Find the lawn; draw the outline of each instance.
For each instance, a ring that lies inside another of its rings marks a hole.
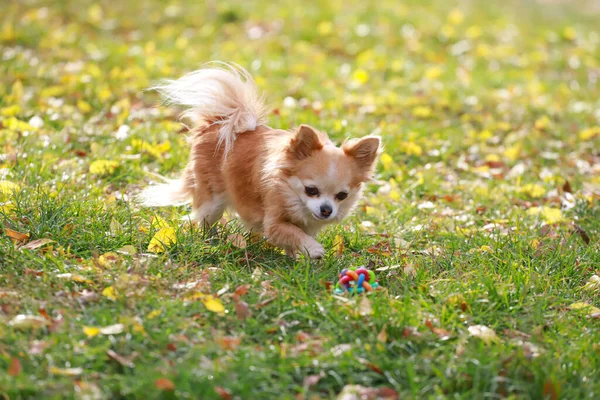
[[[595,2],[531,1],[290,1],[14,1],[4,1],[0,10],[0,398],[141,398],[261,399],[492,398],[573,399],[600,397],[600,64],[600,10]],[[324,260],[291,259],[264,241],[249,237],[231,214],[209,234],[179,219],[189,211],[184,207],[149,209],[138,206],[134,197],[159,174],[174,178],[187,161],[186,128],[177,121],[180,110],[160,105],[158,94],[144,90],[161,78],[179,76],[211,60],[233,61],[249,69],[271,105],[270,126],[287,129],[306,122],[327,132],[338,142],[349,136],[380,134],[386,146],[375,175],[354,215],[318,236],[328,252]],[[376,271],[381,289],[366,296],[335,295],[331,287],[341,269],[365,265]]]

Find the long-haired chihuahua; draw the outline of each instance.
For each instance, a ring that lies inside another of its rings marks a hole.
[[[267,109],[249,73],[239,66],[220,64],[195,71],[177,80],[166,81],[155,88],[164,96],[167,102],[186,107],[184,115],[193,122],[190,139],[191,151],[189,161],[180,178],[147,188],[141,196],[145,206],[179,205],[191,202],[192,210],[191,218],[207,227],[217,222],[227,207],[233,208],[249,230],[263,233],[273,245],[284,248],[290,256],[301,252],[312,258],[322,258],[325,248],[313,238],[326,225],[340,221],[349,214],[361,196],[363,184],[371,179],[381,146],[380,136],[370,136],[350,140],[337,147],[330,141],[327,134],[307,125],[301,125],[293,131],[274,129],[266,125]]]

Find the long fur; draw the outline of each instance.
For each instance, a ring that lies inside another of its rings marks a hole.
[[[219,124],[218,147],[224,146],[224,154],[227,155],[233,148],[234,142],[238,134],[253,130],[266,123],[267,110],[263,97],[259,95],[254,81],[249,73],[239,65],[217,62],[212,62],[206,67],[190,73],[176,80],[166,80],[150,89],[156,90],[162,94],[165,103],[186,107],[181,117],[190,119],[194,129]],[[144,206],[184,205],[192,197],[194,183],[188,184],[183,178],[172,180],[160,177],[165,183],[158,184],[145,189],[139,197]]]
[[[225,156],[231,151],[237,134],[247,131],[252,131],[258,126],[266,123],[266,117],[267,111],[263,97],[259,95],[254,81],[250,74],[244,69],[238,65],[225,63],[210,63],[208,68],[204,68],[190,73],[176,80],[167,80],[153,88],[163,94],[166,104],[175,104],[187,107],[182,116],[191,120],[194,124],[194,128],[204,125],[220,124],[218,146],[224,145]]]

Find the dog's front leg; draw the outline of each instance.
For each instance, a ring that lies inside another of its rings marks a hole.
[[[298,251],[300,251],[312,258],[322,258],[324,254],[324,247],[314,239],[308,235],[299,227],[291,223],[283,221],[275,221],[265,225],[265,234],[270,242],[276,246],[285,248],[288,255],[293,254]]]

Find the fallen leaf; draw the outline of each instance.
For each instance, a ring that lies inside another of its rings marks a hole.
[[[4,231],[5,233],[8,237],[16,242],[21,242],[26,243],[29,239],[29,234],[25,234],[5,227]]]
[[[21,250],[26,249],[30,250],[34,250],[44,246],[47,244],[56,242],[54,240],[46,238],[41,238],[43,239],[39,239],[31,241],[24,245],[20,247]]]
[[[596,292],[600,291],[600,277],[597,275],[592,275],[586,284],[584,285],[583,289],[590,292]]]
[[[244,295],[248,292],[250,285],[246,284],[238,286],[235,290],[235,294],[239,296],[243,296]]]
[[[104,327],[103,327],[99,329],[100,333],[104,335],[114,335],[122,333],[124,330],[124,325],[122,324],[116,324]]]
[[[100,328],[96,327],[84,326],[82,329],[84,334],[88,337],[94,337],[100,334]]]
[[[377,336],[377,340],[382,343],[386,343],[387,341],[387,337],[386,326],[385,324]]]
[[[343,256],[344,249],[345,247],[344,240],[343,236],[338,234],[335,238],[334,240],[334,244],[333,249],[334,247],[334,253],[337,258],[339,258]]]
[[[591,241],[591,239],[589,235],[583,228],[576,224],[573,224],[573,229],[574,233],[578,234],[586,245],[589,245]]]
[[[11,359],[10,364],[8,368],[8,375],[15,377],[19,375],[21,373],[22,369],[20,361],[16,358],[14,357],[12,358]]]
[[[236,315],[239,320],[244,320],[250,317],[251,317],[252,313],[247,303],[243,301],[238,301],[236,304]]]
[[[311,375],[304,377],[303,381],[303,385],[305,388],[309,388],[313,386],[317,385],[321,378],[325,377],[325,374],[322,370],[319,374]]]
[[[220,386],[216,386],[215,388],[215,392],[224,400],[228,400],[232,399],[232,397],[231,392],[227,389]]]
[[[544,398],[550,400],[558,400],[559,398],[559,391],[556,383],[548,379],[544,383],[543,388]]]
[[[220,299],[215,297],[211,295],[208,295],[204,297],[203,302],[204,306],[210,311],[221,314],[223,314],[225,310],[225,308],[222,303]]]
[[[483,325],[473,325],[468,328],[469,334],[472,336],[480,338],[487,346],[493,342],[497,342],[500,340],[495,331],[488,327]]]
[[[110,349],[108,350],[107,351],[107,355],[112,359],[116,361],[123,366],[131,368],[132,368],[136,367],[131,359],[120,355],[111,349]]]
[[[172,391],[176,388],[173,382],[166,378],[160,378],[155,381],[155,387],[158,389],[165,391]]]
[[[117,297],[116,292],[113,286],[108,286],[102,291],[102,295],[113,301],[117,300]]]
[[[216,341],[223,350],[235,350],[241,343],[241,338],[232,336],[225,336],[221,337],[219,337]]]
[[[49,368],[49,373],[54,375],[73,376],[77,376],[82,374],[83,373],[83,369],[79,367],[73,368],[59,368],[53,366]]]
[[[363,296],[360,301],[359,306],[359,314],[362,316],[370,315],[374,312],[373,311],[370,300],[365,296]]]
[[[442,340],[446,340],[450,338],[451,336],[451,332],[447,330],[441,328],[437,328],[433,326],[432,322],[430,320],[426,320],[425,325],[435,334]]]
[[[150,320],[155,318],[159,316],[162,312],[162,310],[158,309],[150,312],[146,317],[146,319]]]
[[[130,245],[126,245],[115,251],[118,253],[132,256],[137,254],[137,250],[134,246]]]
[[[572,310],[577,311],[585,311],[589,315],[593,315],[599,313],[600,313],[600,309],[585,302],[577,302],[572,304],[568,307]]]
[[[243,235],[239,234],[230,234],[227,239],[233,246],[241,249],[245,249],[247,247],[247,243],[246,240]]]
[[[21,314],[14,317],[9,323],[9,325],[16,329],[37,329],[45,327],[51,324],[47,319],[39,316],[29,315],[25,315]]]
[[[398,393],[392,388],[376,388],[366,387],[359,385],[346,385],[338,395],[335,400],[397,400],[399,397]]]
[[[166,249],[177,241],[175,229],[169,226],[159,229],[152,238],[148,246],[148,251],[157,254],[164,252]]]
[[[89,173],[102,176],[106,175],[110,175],[114,173],[119,164],[117,161],[109,160],[96,160],[91,163],[89,169]]]

